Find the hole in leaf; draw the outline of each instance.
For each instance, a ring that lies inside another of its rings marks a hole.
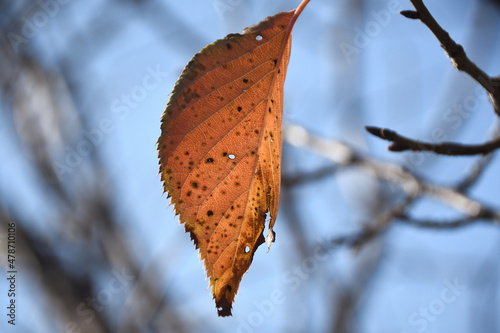
[[[230,159],[235,159],[235,155],[233,154],[229,154],[228,157]]]
[[[249,253],[250,249],[249,245],[248,247],[247,245],[245,248],[245,253]]]
[[[258,41],[261,41],[263,39],[262,35],[258,35],[254,38]]]

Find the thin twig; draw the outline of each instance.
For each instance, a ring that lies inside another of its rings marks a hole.
[[[435,143],[430,143],[411,139],[400,135],[396,132],[392,130],[370,126],[366,126],[366,130],[373,135],[385,140],[392,142],[392,144],[387,148],[391,151],[400,152],[409,150],[416,151],[427,151],[442,155],[456,156],[475,155],[481,154],[485,155],[489,154],[500,147],[500,137],[494,140],[480,145],[465,145],[457,143],[447,142]]]
[[[422,0],[409,0],[417,11],[402,11],[401,14],[410,19],[418,19],[429,28],[438,40],[452,62],[453,66],[457,69],[466,73],[479,83],[488,93],[492,104],[497,114],[500,115],[500,77],[491,77],[487,74],[468,58],[465,51],[461,45],[456,43],[450,36],[437,22],[427,9]]]

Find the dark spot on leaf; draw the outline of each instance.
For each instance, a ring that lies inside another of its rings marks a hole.
[[[241,112],[242,108],[241,106],[238,106],[237,109],[238,112]]]
[[[229,154],[227,152],[223,152],[222,155],[224,157],[225,157]]]
[[[209,210],[208,212],[207,210],[207,216],[209,216],[209,217],[214,215],[213,211]]]
[[[194,181],[192,181],[191,184],[193,188],[197,189],[198,187],[198,182]]]
[[[226,43],[226,46],[227,50],[231,50],[232,49],[232,45],[230,43]]]
[[[277,65],[278,59],[274,59],[273,62],[275,67]]]
[[[207,158],[205,162],[208,163],[213,163],[214,161],[214,159],[212,158]]]
[[[192,192],[193,191],[187,191],[189,192],[185,195],[189,196],[187,197],[191,196]]]
[[[248,83],[248,79],[244,78],[243,81],[244,83]]]

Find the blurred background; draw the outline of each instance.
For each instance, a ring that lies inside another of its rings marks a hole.
[[[8,223],[16,225],[16,326],[8,324],[9,280],[0,278],[0,332],[364,332],[500,332],[500,266],[498,262],[500,239],[498,220],[469,218],[460,211],[462,204],[423,192],[412,195],[390,168],[384,177],[347,160],[339,146],[367,159],[402,166],[424,183],[473,199],[495,212],[500,210],[499,156],[449,157],[423,153],[388,153],[387,143],[366,133],[364,125],[387,127],[409,137],[430,141],[484,142],[498,133],[498,121],[483,89],[468,76],[455,70],[432,34],[421,22],[404,18],[397,12],[413,8],[407,0],[312,0],[294,27],[292,52],[285,89],[283,175],[280,211],[275,227],[277,238],[269,253],[261,247],[242,281],[231,318],[218,318],[199,257],[163,192],[159,177],[156,141],[160,134],[160,118],[176,80],[191,57],[205,45],[281,11],[293,10],[299,0],[87,0],[0,1],[0,262],[5,272],[9,271],[7,254]],[[491,0],[426,1],[430,11],[476,64],[491,76],[500,75],[500,2]],[[313,137],[324,144],[309,147],[306,139]]]

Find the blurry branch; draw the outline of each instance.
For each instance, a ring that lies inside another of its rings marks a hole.
[[[483,172],[492,160],[493,154],[488,154],[475,162],[470,171],[455,187],[458,192],[465,193],[479,178]]]
[[[489,154],[500,147],[500,137],[494,140],[480,145],[465,145],[457,143],[446,142],[438,143],[429,143],[415,140],[399,135],[397,132],[387,129],[370,126],[366,126],[366,130],[373,135],[385,140],[392,142],[392,144],[387,149],[391,151],[400,152],[409,150],[416,151],[427,151],[443,155],[459,156],[464,155],[475,155],[480,154],[485,155]]]
[[[301,173],[293,175],[287,176],[282,176],[282,186],[287,187],[292,187],[320,180],[326,177],[330,176],[340,169],[337,165],[331,165],[319,169],[312,172]]]
[[[329,240],[326,245],[327,245],[328,249],[334,249],[341,246],[347,246],[359,250],[363,245],[384,233],[388,228],[393,220],[396,218],[402,217],[417,197],[407,197],[402,203],[393,206],[383,211],[361,231],[352,234],[336,237]]]
[[[304,148],[333,161],[339,166],[355,166],[372,175],[376,178],[399,186],[406,193],[406,198],[403,204],[397,205],[379,215],[375,224],[377,230],[366,231],[361,235],[355,236],[363,240],[370,239],[377,235],[387,227],[393,219],[404,215],[410,204],[419,197],[426,196],[433,198],[466,215],[466,219],[487,219],[500,224],[500,211],[494,210],[479,202],[468,197],[454,188],[434,184],[424,181],[403,167],[399,165],[366,157],[357,152],[346,144],[333,140],[312,135],[302,127],[294,125],[290,125],[284,128],[283,137],[284,142],[300,148]],[[354,243],[360,241],[350,237],[343,241]]]
[[[10,222],[15,221],[16,225],[16,252],[17,260],[23,263],[23,273],[29,272],[31,276],[40,276],[39,282],[43,287],[44,292],[51,300],[51,311],[61,314],[59,319],[63,327],[72,322],[78,325],[78,321],[76,309],[81,309],[84,304],[93,297],[93,286],[91,280],[84,278],[77,278],[69,273],[62,262],[58,259],[53,251],[49,251],[50,241],[41,238],[37,235],[33,235],[25,226],[30,224],[22,219],[20,215],[12,215],[7,213],[1,205],[0,207],[0,226],[4,227]],[[93,320],[85,325],[86,328],[94,332],[113,332],[102,312],[95,310]]]
[[[481,222],[483,223],[492,222],[494,220],[483,219],[479,217],[468,217],[457,219],[450,220],[446,221],[440,221],[417,219],[413,217],[406,215],[402,215],[397,218],[396,222],[422,228],[439,229],[454,229],[467,226]]]
[[[500,77],[491,77],[487,74],[468,58],[462,46],[456,43],[450,36],[437,22],[427,9],[422,0],[409,0],[417,11],[406,10],[401,12],[402,15],[411,19],[418,19],[429,28],[438,40],[445,51],[450,58],[454,67],[458,70],[465,72],[480,84],[488,93],[492,104],[497,114],[500,115]]]
[[[455,189],[459,192],[464,193],[472,186],[473,186],[483,173],[492,160],[493,154],[489,154],[484,156],[475,162],[469,170],[468,174],[459,182],[455,185]],[[493,126],[493,132],[491,136],[493,139],[500,138],[500,122],[499,122]]]

